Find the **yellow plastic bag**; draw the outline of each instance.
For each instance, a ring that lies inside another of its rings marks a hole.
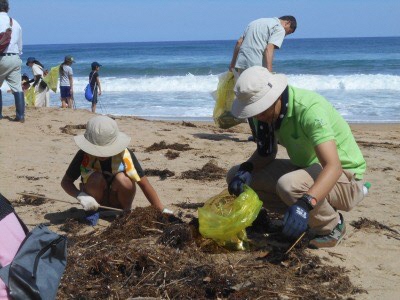
[[[227,129],[243,122],[243,120],[236,118],[232,115],[231,110],[232,104],[235,97],[234,91],[235,81],[233,73],[229,71],[220,75],[217,90],[213,94],[216,101],[213,114],[213,118],[216,125],[221,128]]]
[[[199,231],[203,237],[210,238],[217,242],[219,245],[237,250],[245,250],[247,239],[245,228],[251,225],[256,218],[262,206],[262,203],[255,192],[249,187],[245,185],[243,193],[236,198],[232,196],[225,190],[219,194],[207,200],[203,207],[198,209],[199,225]]]
[[[59,70],[60,66],[54,66],[56,67],[52,67],[48,73],[43,79],[43,80],[52,91],[56,93],[57,92],[57,88],[59,75]]]
[[[32,86],[27,90],[25,92],[25,96],[24,94],[25,100],[25,102],[27,106],[35,106],[36,97],[35,92],[35,88],[36,87]]]

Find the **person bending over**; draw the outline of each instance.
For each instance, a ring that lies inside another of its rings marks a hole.
[[[61,186],[67,194],[79,200],[85,211],[94,211],[98,209],[100,205],[130,210],[136,193],[136,184],[140,187],[146,197],[153,207],[164,213],[173,213],[163,206],[155,190],[145,175],[140,164],[132,151],[127,148],[130,142],[131,138],[119,131],[117,124],[113,119],[105,116],[97,116],[90,119],[87,123],[85,134],[74,137],[75,142],[80,149],[76,154],[69,166],[61,182]],[[81,176],[81,181],[79,190],[73,183]]]
[[[280,49],[284,39],[288,35],[294,33],[297,27],[297,22],[294,16],[283,16],[279,18],[260,18],[249,23],[243,34],[238,40],[235,46],[230,65],[231,72],[235,69],[239,74],[249,67],[256,66],[265,66],[271,73],[273,67],[274,49]]]
[[[232,114],[239,118],[253,118],[255,122],[255,140],[258,148],[247,161],[230,169],[227,175],[228,188],[231,194],[240,194],[243,190],[243,184],[249,184],[266,204],[277,197],[289,207],[284,216],[283,234],[292,239],[296,239],[309,228],[317,235],[310,242],[309,246],[313,248],[332,247],[338,244],[346,232],[343,216],[337,211],[349,211],[364,198],[362,180],[367,165],[347,123],[333,106],[323,97],[317,93],[288,85],[286,76],[281,74],[272,75],[266,68],[255,66],[244,71],[235,85],[236,98],[233,103]],[[287,150],[289,159],[276,159],[277,141]]]

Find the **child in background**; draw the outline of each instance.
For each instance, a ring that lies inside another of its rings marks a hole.
[[[34,81],[34,79],[32,79],[30,80],[28,75],[25,72],[21,77],[21,83],[22,89],[25,95],[26,91],[30,88],[30,83]],[[7,93],[12,93],[12,91],[11,90],[7,90]]]
[[[30,80],[27,74],[25,72],[21,77],[21,81],[22,89],[24,93],[30,88],[30,83],[34,81],[34,79]]]
[[[74,58],[72,56],[68,55],[66,56],[65,57],[64,61],[60,66],[59,72],[60,78],[60,92],[61,96],[62,108],[73,108],[73,71],[71,66],[74,62]]]
[[[93,113],[95,113],[98,100],[97,97],[101,95],[101,88],[98,71],[102,65],[97,62],[93,62],[91,65],[92,70],[89,75],[89,79],[90,85],[93,95],[92,105],[91,108]]]

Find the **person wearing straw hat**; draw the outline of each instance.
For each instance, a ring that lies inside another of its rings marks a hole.
[[[90,119],[87,123],[85,133],[74,137],[75,142],[80,149],[76,154],[69,166],[61,182],[61,185],[65,192],[71,196],[78,199],[85,211],[97,211],[100,205],[130,210],[136,193],[136,184],[140,187],[146,197],[152,206],[164,213],[173,213],[169,209],[165,208],[161,202],[155,190],[144,174],[143,169],[132,151],[127,148],[131,140],[129,136],[119,131],[117,123],[112,119],[106,116],[97,116]],[[80,190],[73,184],[81,176]]]
[[[256,126],[254,137],[258,148],[247,161],[230,169],[227,175],[228,188],[231,194],[240,194],[243,190],[243,185],[247,184],[254,189],[266,204],[277,197],[289,207],[284,215],[283,234],[291,239],[296,239],[309,228],[311,233],[315,234],[309,245],[312,248],[332,247],[338,244],[345,234],[345,226],[343,216],[338,211],[349,211],[364,198],[362,178],[366,169],[366,163],[347,123],[333,106],[323,97],[316,93],[288,85],[286,76],[282,74],[273,74],[261,66],[253,66],[242,73],[234,88],[236,96],[232,108],[232,114],[239,118],[254,118]],[[289,159],[277,159],[278,143],[286,148]]]

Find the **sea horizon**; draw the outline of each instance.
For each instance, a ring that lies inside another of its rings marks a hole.
[[[157,40],[151,41],[130,41],[108,42],[99,42],[77,43],[73,43],[75,45],[81,45],[104,44],[118,44],[141,43],[158,43],[191,42],[218,42],[235,41],[238,39],[213,39],[209,40],[163,40],[165,41],[160,40],[156,41]],[[307,37],[299,38],[288,36],[290,37],[286,37],[286,40],[298,40],[321,39],[354,39],[361,38],[359,39],[372,38],[400,38],[400,34],[399,36],[369,36],[359,37],[361,36],[353,37]],[[41,44],[24,44],[24,46],[36,46],[57,45],[55,46],[64,45],[70,45],[71,43],[43,43]]]
[[[22,57],[22,72],[32,77],[31,70],[25,66],[26,57],[32,56],[38,59],[48,69],[61,63],[65,55],[73,55],[76,61],[73,65],[75,98],[77,107],[89,109],[91,104],[84,99],[83,91],[88,81],[91,62],[96,61],[103,65],[99,72],[104,94],[99,98],[98,113],[133,116],[149,119],[172,120],[211,120],[215,101],[211,95],[217,88],[219,76],[227,71],[236,40],[211,40],[206,41],[119,42],[115,43],[42,44],[34,45],[25,45]],[[281,49],[275,52],[274,71],[287,75],[290,85],[314,91],[324,96],[340,113],[349,123],[400,123],[400,102],[398,96],[400,89],[400,37],[378,37],[330,38],[286,38]],[[5,83],[2,87],[4,105],[13,105],[13,97],[6,93],[7,87]],[[59,93],[51,93],[51,106],[60,106]]]

